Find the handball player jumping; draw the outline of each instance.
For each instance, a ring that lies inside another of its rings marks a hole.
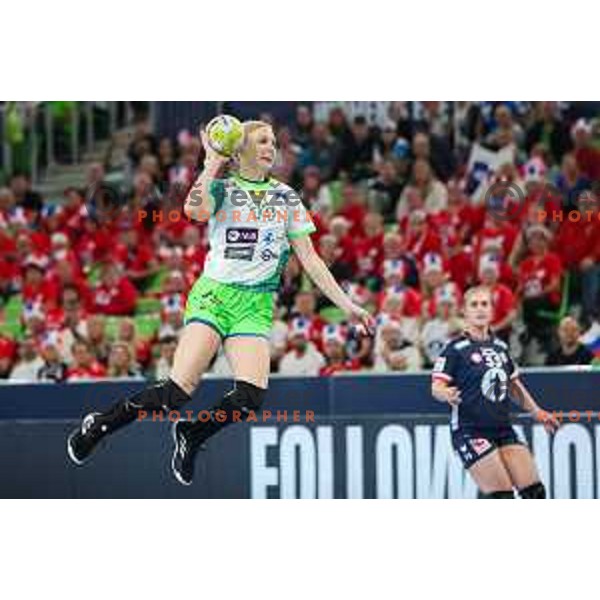
[[[340,287],[313,247],[310,236],[316,229],[298,195],[286,185],[268,176],[276,158],[276,139],[270,124],[258,121],[243,123],[243,141],[233,157],[224,156],[213,149],[206,131],[200,132],[206,155],[204,168],[186,198],[184,212],[188,218],[209,223],[210,250],[203,273],[195,283],[187,299],[184,330],[179,340],[170,377],[116,403],[107,412],[93,412],[84,417],[80,426],[68,438],[67,447],[70,458],[77,464],[84,463],[103,439],[137,419],[139,411],[178,411],[188,402],[222,343],[234,376],[233,389],[211,406],[209,420],[179,421],[173,425],[174,450],[171,463],[174,475],[181,484],[191,485],[197,453],[211,437],[242,415],[242,422],[252,412],[260,409],[267,391],[270,364],[269,339],[273,321],[275,293],[289,254],[293,250],[306,272],[323,293],[351,319],[358,322],[362,333],[371,334],[374,323],[370,314],[352,301]],[[223,171],[228,164],[230,168],[226,176]]]

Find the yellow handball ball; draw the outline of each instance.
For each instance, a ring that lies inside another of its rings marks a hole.
[[[210,146],[218,153],[227,157],[231,157],[240,147],[243,142],[244,134],[244,129],[241,121],[234,117],[229,115],[218,115],[209,122],[206,128],[206,132]]]

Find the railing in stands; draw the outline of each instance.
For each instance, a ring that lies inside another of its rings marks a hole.
[[[98,141],[110,140],[117,129],[133,122],[133,112],[129,102],[106,101],[68,101],[58,102],[54,101],[42,102],[6,101],[0,103],[0,183],[16,171],[27,172],[35,184],[42,175],[49,173],[59,165],[75,165],[80,163],[84,155],[93,151]]]

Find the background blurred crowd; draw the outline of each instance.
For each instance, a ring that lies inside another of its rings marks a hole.
[[[378,315],[375,338],[359,338],[337,309],[313,287],[292,255],[277,298],[277,317],[271,341],[273,373],[327,375],[343,371],[412,371],[430,367],[447,340],[461,329],[461,306],[464,289],[478,282],[490,287],[494,301],[493,330],[508,342],[523,364],[591,364],[600,349],[600,224],[597,183],[600,179],[600,154],[596,122],[579,116],[576,103],[455,102],[451,119],[444,102],[419,102],[419,111],[406,111],[406,102],[391,103],[384,123],[374,127],[363,115],[350,116],[340,107],[332,107],[324,119],[316,119],[310,106],[298,106],[294,122],[278,123],[267,113],[259,117],[274,124],[280,149],[274,176],[300,191],[318,226],[312,240],[325,262],[355,300]],[[181,131],[176,139],[157,139],[143,117],[135,125],[122,185],[107,184],[104,164],[92,164],[87,168],[85,189],[67,188],[60,202],[49,202],[33,189],[26,174],[14,173],[0,190],[0,379],[57,381],[109,377],[166,377],[182,326],[186,294],[201,272],[208,249],[206,226],[173,217],[203,162],[202,149],[196,132]],[[220,353],[211,368],[215,374],[229,374],[226,358]],[[521,201],[498,188],[497,184],[512,184],[522,191]]]

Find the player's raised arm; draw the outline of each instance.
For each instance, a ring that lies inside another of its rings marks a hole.
[[[201,130],[201,138],[206,157],[204,163],[203,170],[192,186],[185,200],[184,207],[184,213],[188,218],[199,221],[207,221],[210,217],[219,200],[219,196],[224,193],[222,188],[223,184],[218,178],[229,158],[219,154],[209,145],[206,133]]]
[[[338,284],[326,265],[316,251],[309,236],[306,235],[291,239],[291,244],[301,264],[311,279],[328,298],[349,316],[354,316],[358,318],[365,329],[365,333],[372,334],[375,326],[373,317],[361,307],[355,304],[351,300]]]

